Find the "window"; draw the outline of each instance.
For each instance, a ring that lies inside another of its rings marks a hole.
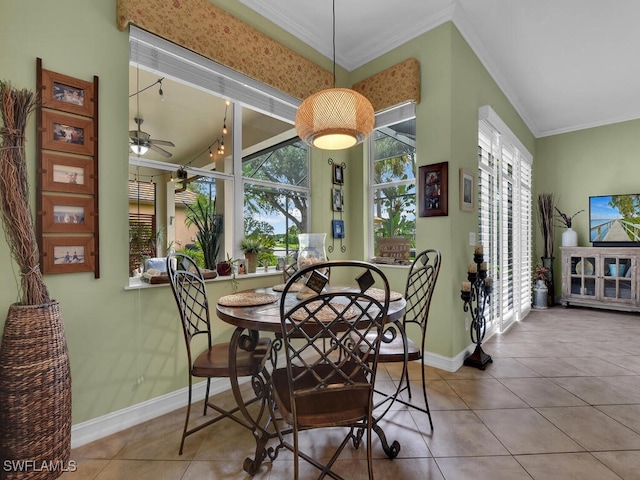
[[[199,202],[222,221],[218,258],[241,255],[238,242],[244,234],[257,230],[274,238],[278,256],[285,256],[289,251],[286,233],[307,229],[309,207],[308,150],[297,138],[293,124],[298,100],[133,26],[130,30],[130,123],[144,113],[141,138],[148,134],[165,153],[153,146],[143,155],[129,157],[129,179],[132,184],[147,185],[143,190],[153,192],[149,198],[130,192],[130,232],[145,230],[144,251],[137,249],[132,256],[164,256],[168,250],[189,250],[198,257],[197,227],[189,219],[189,206]],[[142,202],[144,212],[138,212]],[[146,237],[153,238],[155,246]]]
[[[411,252],[415,252],[416,167],[415,132],[415,108],[412,103],[376,115],[376,124],[370,140],[370,208],[371,242],[370,249],[374,256],[379,256],[381,239],[402,237],[410,240]]]
[[[489,107],[483,107],[480,111],[479,134],[479,242],[483,247],[490,275],[493,280],[494,290],[487,314],[488,330],[495,329],[502,331],[514,321],[522,318],[529,311],[531,304],[531,244],[532,240],[531,175],[532,157],[508,128]]]
[[[274,253],[276,257],[288,257],[297,247],[297,234],[308,231],[309,219],[309,155],[308,146],[297,138],[267,148],[246,156],[242,159],[242,171],[244,183],[244,235],[251,235],[258,232],[270,234],[275,241]]]

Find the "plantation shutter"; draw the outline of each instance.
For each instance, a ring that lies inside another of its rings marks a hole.
[[[489,309],[486,313],[488,331],[498,330],[503,331],[514,321],[523,318],[530,309],[531,299],[531,156],[506,126],[489,107],[482,107],[478,138],[479,154],[478,176],[479,180],[478,241],[483,247],[494,289]]]

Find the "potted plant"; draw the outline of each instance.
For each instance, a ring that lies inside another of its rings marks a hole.
[[[543,241],[543,256],[541,257],[542,265],[548,269],[547,277],[548,297],[548,303],[551,307],[554,302],[553,298],[554,292],[553,270],[554,236],[554,198],[553,194],[547,193],[542,193],[538,195],[538,206],[539,220]]]
[[[21,291],[19,301],[9,307],[0,348],[0,457],[4,462],[29,460],[33,466],[20,471],[4,472],[7,478],[57,478],[64,469],[36,470],[43,465],[66,465],[70,457],[71,435],[71,381],[68,350],[58,301],[50,299],[39,265],[39,251],[29,205],[29,188],[24,147],[27,121],[37,104],[35,95],[27,89],[16,89],[9,82],[0,81],[0,107],[2,120],[0,152],[0,207],[6,239],[12,256],[19,267]]]
[[[258,259],[258,255],[265,250],[265,245],[262,238],[259,236],[245,236],[240,242],[240,248],[243,252],[247,261],[247,273],[255,273],[257,268]]]
[[[548,297],[547,276],[549,272],[548,268],[544,267],[541,263],[536,263],[534,270],[534,278],[535,282],[533,290],[533,308],[540,309],[546,309],[548,304]]]
[[[215,198],[211,200],[207,199],[204,195],[199,195],[196,201],[192,204],[185,204],[187,209],[186,216],[186,222],[187,228],[194,224],[197,228],[196,239],[199,246],[203,253],[205,268],[211,270],[215,270],[219,253],[223,224],[223,219],[222,215],[216,213],[216,203]]]
[[[565,228],[565,230],[562,234],[562,246],[578,246],[578,236],[576,231],[572,229],[572,219],[584,210],[580,210],[570,216],[561,212],[556,206],[557,217]]]

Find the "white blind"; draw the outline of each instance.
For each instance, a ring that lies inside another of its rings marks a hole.
[[[483,248],[495,289],[487,316],[488,330],[496,329],[503,330],[512,322],[521,318],[529,311],[531,303],[531,242],[532,238],[531,215],[531,156],[491,109],[484,107],[479,124],[479,173],[479,241]]]

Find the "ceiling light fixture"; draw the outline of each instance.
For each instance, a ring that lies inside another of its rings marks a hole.
[[[143,155],[149,150],[149,146],[139,144],[131,143],[130,146],[131,151],[135,154],[138,155],[142,156]]]
[[[373,107],[368,99],[359,93],[351,89],[335,87],[336,76],[335,31],[335,0],[333,1],[333,88],[323,90],[307,97],[298,108],[295,119],[295,127],[300,138],[308,144],[317,148],[327,150],[339,150],[351,147],[365,140],[372,132],[375,120]]]

